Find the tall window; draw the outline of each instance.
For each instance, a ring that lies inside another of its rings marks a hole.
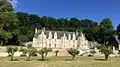
[[[49,44],[49,48],[51,48],[51,44]]]
[[[56,47],[56,44],[53,46]]]

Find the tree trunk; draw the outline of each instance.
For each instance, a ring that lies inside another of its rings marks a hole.
[[[27,60],[30,61],[30,55],[29,55]]]
[[[13,55],[15,54],[11,54],[11,61],[13,61]]]
[[[55,56],[57,56],[58,52],[57,51]]]
[[[105,55],[105,60],[108,60],[108,56],[110,55]]]
[[[45,54],[45,58],[48,54],[48,53],[47,51]]]
[[[44,59],[44,55],[41,55],[42,59],[43,61]]]
[[[72,57],[72,60],[74,60],[75,56],[74,54]]]

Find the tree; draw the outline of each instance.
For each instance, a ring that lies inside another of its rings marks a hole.
[[[13,11],[13,7],[12,6],[7,0],[0,0],[0,12]]]
[[[13,11],[13,8],[11,4],[6,0],[0,0],[0,33],[1,31],[0,35],[0,39],[1,45],[5,44],[5,41],[6,43],[8,39],[11,38],[12,38],[13,30],[15,29],[10,29],[15,26],[18,20],[16,17],[16,15]]]
[[[52,50],[51,48],[45,48],[47,47],[41,49],[37,52],[41,55],[42,59],[43,60],[44,60],[48,53],[49,52],[53,51]]]
[[[59,56],[58,55],[59,50],[56,50],[55,52],[55,56]]]
[[[39,52],[34,48],[33,48],[31,44],[28,44],[27,47],[27,51],[26,51],[28,55],[28,59],[26,60],[30,61],[31,55],[32,57],[35,53]]]
[[[108,60],[109,55],[113,53],[112,49],[110,49],[112,48],[104,45],[102,46],[100,46],[100,52],[104,54],[105,56],[105,60]]]
[[[41,56],[42,60],[44,60],[45,54],[44,56],[46,49],[43,48],[38,51],[38,52]]]
[[[36,27],[40,29],[41,27],[42,29],[40,22],[41,24],[40,19],[40,17],[34,14],[30,14],[21,12],[17,12],[16,14],[18,19],[19,19],[19,23],[18,26],[19,24],[18,29],[20,32],[18,35],[20,35],[18,37],[21,42],[25,42],[32,41],[32,39],[34,35],[34,31]]]
[[[106,18],[102,20],[99,26],[99,42],[103,44],[106,44],[107,40],[112,36],[114,35],[114,29],[112,25],[112,21],[110,19]]]
[[[26,60],[30,61],[31,56],[33,56],[36,52],[37,54],[37,50],[35,48],[31,48],[27,50],[28,55],[28,59]]]
[[[14,53],[18,51],[18,48],[14,46],[8,46],[7,48],[7,52],[10,57],[11,55],[11,61],[15,60],[13,59]]]
[[[21,47],[19,51],[23,53],[21,56],[27,56],[26,53],[27,55],[27,50],[28,49],[24,48]]]
[[[50,48],[45,48],[47,47],[44,48],[45,52],[45,58],[47,56],[49,52],[52,52],[52,49]]]
[[[30,61],[31,56],[32,56],[38,52],[37,49],[33,48],[31,44],[29,44],[28,43],[27,48],[24,48],[20,47],[22,48],[18,51],[23,52],[23,55],[21,56],[26,56],[27,53],[28,55],[27,61]]]
[[[75,56],[79,54],[79,51],[78,50],[74,48],[70,48],[69,50],[68,48],[68,53],[71,55],[73,60],[74,60]]]

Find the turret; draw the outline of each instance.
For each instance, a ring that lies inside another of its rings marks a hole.
[[[51,39],[52,39],[52,33],[50,31],[49,34],[48,38]]]
[[[57,33],[55,31],[54,35],[54,39],[57,39]]]
[[[73,38],[71,39],[76,40],[76,36],[74,32],[73,34]]]
[[[68,40],[71,40],[71,34],[68,35]]]
[[[35,30],[35,34],[39,33],[38,32],[37,27]]]
[[[76,32],[76,36],[80,35],[79,34],[77,30]]]
[[[84,37],[84,35],[82,31],[81,30],[80,36],[83,37]]]

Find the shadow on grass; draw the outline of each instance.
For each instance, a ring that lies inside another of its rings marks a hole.
[[[108,61],[105,59],[95,59],[93,60],[102,61]]]
[[[65,59],[65,61],[75,61],[75,59],[73,59],[67,58],[69,59]]]
[[[38,61],[49,61],[49,59],[38,59]]]
[[[20,61],[17,59],[12,59],[14,60],[9,60],[12,61]]]

